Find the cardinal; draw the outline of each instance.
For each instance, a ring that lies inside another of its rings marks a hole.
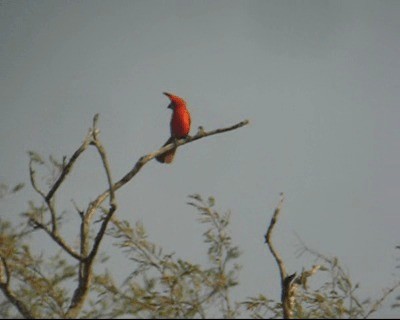
[[[174,95],[170,93],[164,92],[163,94],[167,96],[170,100],[170,105],[169,103],[168,108],[172,109],[172,114],[170,124],[170,129],[171,135],[170,137],[163,146],[163,147],[179,139],[184,138],[188,136],[190,130],[191,120],[190,114],[186,106],[185,100],[178,96]],[[172,162],[177,148],[176,147],[156,157],[157,161],[168,164]]]

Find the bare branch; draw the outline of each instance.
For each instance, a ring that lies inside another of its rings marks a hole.
[[[44,198],[46,197],[43,191],[37,186],[35,176],[35,172],[33,168],[33,164],[34,160],[31,158],[29,162],[29,166],[30,178],[31,184],[34,190]]]
[[[281,198],[278,205],[275,210],[272,218],[271,219],[269,226],[265,235],[265,242],[268,246],[271,252],[271,253],[275,259],[278,266],[280,272],[281,282],[283,284],[285,277],[286,279],[287,273],[286,268],[282,258],[276,250],[272,242],[272,233],[273,229],[276,224],[279,214],[280,214],[282,205],[283,205],[284,197],[283,193],[281,193]]]
[[[105,218],[102,223],[101,227],[95,239],[92,250],[89,256],[89,260],[93,260],[98,250],[101,241],[103,237],[109,222],[117,208],[117,205],[115,201],[115,193],[113,187],[113,185],[110,168],[106,153],[102,145],[98,139],[96,129],[95,127],[98,115],[96,115],[94,119],[93,126],[94,145],[95,145],[101,157],[107,178],[108,183],[109,187],[110,199],[110,208]]]
[[[366,319],[378,310],[378,309],[387,297],[398,288],[400,287],[400,281],[398,282],[384,292],[381,298],[376,301],[371,308],[366,314],[364,317],[364,319]]]
[[[68,162],[64,167],[59,177],[56,181],[53,186],[48,193],[45,198],[48,203],[71,170],[75,162],[78,158],[87,148],[91,141],[92,134],[93,133],[89,132],[81,146],[77,149]]]
[[[51,197],[46,196],[44,192],[37,186],[36,180],[35,171],[33,167],[33,162],[37,162],[31,153],[30,155],[31,159],[30,158],[29,166],[30,178],[31,184],[35,191],[42,197],[48,208],[50,212],[51,220],[51,231],[48,226],[37,220],[31,217],[30,221],[34,223],[35,226],[43,230],[63,249],[70,255],[78,260],[82,260],[82,257],[71,248],[61,237],[58,233],[57,223],[56,210],[52,202],[53,202]],[[60,181],[59,185],[62,183]]]
[[[47,226],[36,220],[32,219],[31,220],[35,225],[37,227],[45,231],[59,246],[71,256],[76,259],[82,262],[83,258],[83,257],[78,254],[73,248],[69,246],[59,234],[55,231],[50,230]]]
[[[194,136],[183,139],[176,141],[176,144],[172,143],[161,148],[157,151],[143,156],[139,159],[131,170],[124,176],[118,181],[114,184],[112,189],[114,192],[130,181],[140,170],[145,164],[154,158],[178,146],[193,142],[202,138],[234,130],[249,124],[249,120],[245,120],[229,127],[223,128],[218,129],[207,132],[200,126],[198,133]],[[109,189],[107,189],[92,202],[92,206],[96,208],[108,197],[110,193]],[[86,213],[90,215],[94,212],[93,211],[89,212]]]
[[[277,222],[278,217],[281,211],[282,206],[284,199],[283,193],[281,193],[281,198],[275,210],[270,222],[269,226],[265,235],[265,242],[268,246],[270,251],[274,258],[278,266],[280,274],[281,286],[281,300],[283,311],[283,315],[284,319],[290,319],[293,317],[294,293],[296,285],[294,281],[296,273],[288,276],[284,262],[277,250],[275,248],[272,242],[272,233],[273,229]]]
[[[110,167],[105,150],[98,138],[97,134],[98,132],[96,126],[98,118],[98,114],[96,114],[93,121],[93,143],[97,149],[101,157],[104,169],[106,174],[109,187],[110,197],[110,206],[115,205],[114,201],[115,199],[114,191],[113,186]]]
[[[52,231],[52,232],[56,233],[57,231],[57,226],[56,211],[52,203],[51,199],[47,199],[46,195],[45,194],[42,190],[40,190],[36,183],[35,170],[34,172],[33,166],[33,162],[35,162],[31,154],[31,158],[29,164],[30,178],[31,184],[35,191],[42,197],[46,204],[50,212],[51,217]]]
[[[0,279],[3,278],[3,270],[4,268],[5,278],[6,278],[5,282],[0,281],[0,289],[7,298],[9,302],[13,304],[24,317],[28,319],[35,319],[34,315],[30,312],[29,308],[20,300],[18,298],[10,289],[9,285],[10,279],[10,274],[8,266],[6,261],[2,256],[1,258],[1,262],[3,267],[0,267]]]
[[[93,274],[92,266],[103,238],[109,222],[117,208],[109,163],[105,150],[98,138],[98,130],[96,127],[98,119],[98,114],[95,114],[93,121],[93,127],[91,131],[93,137],[91,144],[95,146],[101,157],[104,169],[106,174],[109,187],[110,201],[110,208],[102,223],[93,243],[90,253],[88,255],[88,231],[92,214],[81,215],[82,220],[81,229],[81,255],[85,257],[85,260],[81,262],[80,267],[78,286],[75,291],[68,311],[68,317],[76,317],[81,309],[86,298]],[[88,208],[87,212],[95,212],[101,204],[100,202],[95,205],[91,203]]]
[[[46,196],[42,190],[40,190],[36,183],[35,171],[33,168],[33,164],[34,160],[31,156],[31,159],[29,163],[29,167],[31,184],[35,191],[42,197],[48,208],[50,212],[51,220],[51,231],[48,226],[42,223],[31,217],[31,222],[33,222],[35,226],[43,230],[64,250],[70,255],[81,262],[82,257],[71,247],[67,244],[63,238],[59,235],[58,230],[57,223],[56,210],[52,202],[53,202],[51,197]]]

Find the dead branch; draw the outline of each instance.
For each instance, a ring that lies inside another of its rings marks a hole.
[[[90,215],[81,215],[82,222],[81,223],[81,255],[86,259],[80,262],[80,269],[78,282],[78,286],[74,293],[67,315],[69,317],[75,318],[79,313],[83,305],[89,290],[91,280],[93,276],[92,267],[109,222],[111,219],[117,208],[113,186],[110,167],[106,152],[98,137],[97,120],[98,122],[98,114],[96,114],[93,119],[92,136],[91,144],[95,146],[100,155],[107,179],[110,193],[109,209],[102,223],[100,228],[95,237],[91,250],[89,251],[89,241]],[[99,208],[91,206],[91,210],[95,211]]]
[[[200,126],[198,132],[195,136],[183,139],[176,141],[176,144],[170,143],[172,144],[167,145],[152,153],[140,157],[131,170],[126,174],[118,181],[114,184],[112,189],[114,192],[123,186],[131,180],[141,169],[145,164],[154,158],[172,149],[176,146],[181,146],[195,141],[203,138],[222,133],[234,130],[244,126],[250,122],[248,120],[244,120],[232,126],[218,129],[207,132]],[[96,208],[108,197],[110,193],[109,189],[107,189],[92,202],[91,206]],[[94,212],[88,208],[87,215],[90,215]]]
[[[274,258],[278,266],[280,274],[281,286],[281,300],[283,312],[283,319],[291,319],[293,316],[294,295],[295,285],[294,280],[296,276],[296,273],[288,276],[285,265],[279,253],[275,248],[272,242],[272,233],[273,229],[277,222],[278,217],[281,211],[281,209],[284,199],[283,193],[281,193],[281,198],[278,205],[275,210],[265,235],[265,242],[268,246],[270,251]]]

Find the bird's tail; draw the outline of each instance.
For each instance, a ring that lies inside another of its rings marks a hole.
[[[167,151],[156,157],[156,160],[160,162],[161,163],[166,163],[168,164],[172,162],[173,161],[176,150],[176,148],[170,149],[172,150]],[[162,147],[163,147],[173,142],[173,137],[170,137]]]

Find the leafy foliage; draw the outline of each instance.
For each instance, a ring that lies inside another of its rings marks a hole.
[[[30,158],[29,167],[31,186],[41,199],[39,204],[29,200],[27,210],[21,214],[22,224],[14,226],[0,216],[0,293],[0,318],[118,318],[122,317],[145,318],[276,318],[288,314],[298,318],[367,318],[377,311],[385,299],[400,286],[399,282],[390,287],[375,301],[366,300],[361,302],[357,295],[359,284],[354,285],[339,263],[338,259],[326,257],[302,245],[302,254],[308,253],[319,263],[294,275],[282,277],[289,280],[288,292],[290,312],[285,314],[282,299],[268,298],[260,287],[255,289],[261,291],[243,301],[232,301],[232,289],[239,285],[240,251],[233,241],[229,230],[230,212],[222,214],[215,210],[215,199],[211,197],[205,200],[198,194],[189,196],[188,204],[196,210],[199,222],[204,226],[203,241],[207,249],[207,264],[201,265],[179,258],[174,252],[164,252],[163,248],[150,240],[143,225],[137,221],[133,226],[127,221],[120,220],[114,214],[117,210],[116,191],[130,181],[145,164],[163,152],[163,148],[158,151],[140,158],[133,168],[119,181],[113,183],[110,167],[105,150],[98,138],[99,131],[96,127],[97,115],[93,118],[93,124],[82,144],[69,159],[64,156],[61,162],[50,156],[47,161],[40,155],[32,151],[28,152]],[[88,205],[87,209],[81,209],[74,203],[80,222],[75,231],[78,236],[72,242],[64,237],[62,231],[65,225],[66,209],[60,214],[57,209],[55,196],[76,162],[89,146],[94,146],[98,152],[107,178],[107,189]],[[116,281],[113,275],[107,268],[114,263],[101,249],[106,238],[128,258],[128,271],[121,284]],[[180,145],[208,136],[240,128],[249,122],[245,121],[231,127],[219,129],[209,132],[201,131],[189,140],[181,141]],[[21,183],[9,188],[6,184],[0,183],[0,200],[19,191],[25,186]],[[58,249],[53,252],[46,251],[47,243],[38,249],[32,239],[36,235],[43,236]],[[45,178],[37,179],[37,167],[46,173]],[[276,223],[277,209],[271,222]],[[108,208],[103,202],[109,198]],[[281,266],[285,263],[279,259]]]
[[[204,201],[200,195],[191,195],[188,204],[196,209],[199,215],[198,221],[206,226],[203,235],[204,242],[207,246],[208,263],[205,267],[177,258],[175,253],[165,253],[162,247],[150,241],[143,225],[138,222],[133,226],[127,221],[121,221],[114,217],[107,234],[130,261],[131,272],[121,284],[117,284],[109,270],[94,274],[90,297],[80,315],[81,318],[115,318],[120,317],[153,318],[234,318],[244,316],[253,318],[282,317],[282,309],[281,302],[267,297],[261,293],[242,301],[232,302],[230,290],[239,284],[239,273],[240,267],[237,261],[240,256],[240,249],[233,244],[229,229],[230,213],[221,214],[214,210],[215,200],[211,197]],[[36,229],[30,224],[15,229],[7,222],[0,219],[0,255],[2,263],[1,280],[3,284],[8,281],[15,295],[30,307],[30,311],[35,317],[48,318],[63,318],[71,300],[70,282],[76,280],[78,268],[76,264],[72,263],[63,257],[63,250],[50,257],[43,253],[34,254],[30,248],[29,241],[31,232]],[[369,301],[360,302],[356,294],[360,285],[353,285],[350,278],[345,272],[336,258],[329,258],[313,251],[303,245],[301,254],[310,254],[318,259],[318,264],[307,270],[303,270],[295,280],[296,285],[294,311],[294,318],[363,318],[370,315],[377,310],[376,304]],[[15,310],[7,299],[1,302],[0,317],[22,317]],[[97,263],[106,265],[110,261],[105,257]],[[30,204],[31,212],[39,209]],[[314,279],[317,272],[323,278]]]
[[[239,257],[238,247],[233,246],[231,238],[227,229],[229,222],[229,214],[222,215],[211,209],[212,203],[210,197],[207,206],[199,195],[192,196],[190,204],[197,208],[201,216],[200,221],[208,226],[203,239],[208,246],[209,265],[205,267],[174,257],[174,253],[165,253],[161,247],[149,241],[144,227],[140,222],[133,226],[126,221],[113,220],[113,225],[107,233],[116,240],[115,245],[120,248],[131,261],[133,270],[119,288],[109,273],[96,277],[93,285],[98,297],[91,304],[90,311],[84,313],[84,317],[109,318],[124,316],[143,318],[208,318],[212,316],[211,312],[215,312],[215,307],[219,308],[222,318],[232,318],[237,314],[236,306],[231,303],[229,295],[229,289],[237,284],[237,272],[240,266],[230,263]]]

